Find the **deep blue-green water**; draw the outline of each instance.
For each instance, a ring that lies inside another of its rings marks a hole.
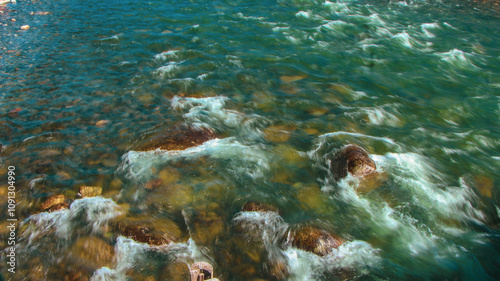
[[[183,280],[172,265],[205,261],[212,263],[219,280],[496,280],[500,279],[500,12],[487,5],[466,5],[461,1],[304,0],[160,1],[76,1],[20,1],[0,6],[0,68],[1,218],[2,276],[6,280]],[[384,179],[374,188],[363,190],[362,182],[352,176],[337,182],[329,171],[331,157],[341,146],[354,143],[366,148]],[[138,142],[181,124],[211,128],[221,137],[184,151],[135,152]],[[175,222],[183,238],[167,246],[149,246],[115,234],[108,226],[121,216],[152,222],[160,229],[163,221]],[[284,244],[281,237],[288,228],[306,224],[319,225],[343,238],[346,243],[323,257]],[[16,168],[16,273],[8,272],[8,166]],[[39,205],[51,196],[62,194],[72,203],[69,209],[40,213]],[[103,263],[98,250],[78,246],[84,238],[104,244],[113,253],[109,263]],[[273,205],[279,213],[240,212],[247,200]],[[76,200],[80,185],[103,187],[101,197]],[[151,191],[147,183],[160,178],[164,186]],[[276,259],[281,263],[281,274],[272,274]]]

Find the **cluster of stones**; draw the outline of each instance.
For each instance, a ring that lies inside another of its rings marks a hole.
[[[175,222],[165,218],[135,217],[124,216],[116,219],[109,223],[109,229],[114,237],[123,236],[153,246],[160,246],[167,245],[173,242],[185,242],[189,236]],[[319,256],[326,256],[346,241],[329,230],[310,224],[291,226],[281,238],[281,247],[292,247],[313,253]],[[180,127],[150,138],[138,145],[136,150],[141,151],[166,150],[181,150],[200,145],[207,141],[219,137],[211,129],[192,127]],[[331,171],[337,181],[349,175],[362,179],[376,173],[375,163],[364,149],[356,145],[347,145],[336,152],[331,160]],[[213,242],[222,232],[225,227],[222,218],[217,214],[218,204],[214,204],[192,209],[188,225],[190,237],[202,245],[207,245]],[[97,258],[96,265],[108,265],[112,262],[113,248],[108,242],[96,237],[89,237],[80,239],[74,248],[86,255],[94,255],[89,260]],[[49,198],[40,205],[40,211],[54,211],[69,208],[72,200],[67,198],[63,195],[56,195]],[[265,262],[270,274],[281,280],[286,279],[289,274],[284,259],[276,258],[269,258]],[[278,212],[277,208],[270,205],[253,202],[249,202],[243,206],[243,212]],[[82,198],[100,196],[103,188],[94,186],[81,186],[78,195]],[[189,272],[186,264],[172,264],[167,267],[167,271],[171,269],[175,271],[182,269],[181,273],[173,274],[181,279],[186,277]],[[145,189],[153,192],[165,185],[165,179],[156,179],[145,184]],[[253,259],[259,260],[260,253],[253,253]],[[243,266],[239,272],[251,270]]]

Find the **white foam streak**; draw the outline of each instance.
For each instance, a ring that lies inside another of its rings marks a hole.
[[[142,256],[149,247],[147,244],[135,242],[134,240],[127,238],[122,237],[118,237],[117,242],[115,246],[116,266],[112,269],[106,267],[96,270],[90,280],[91,281],[107,281],[126,280],[128,279],[126,274],[128,269],[132,268],[136,262],[138,260],[142,258]]]
[[[180,50],[168,50],[170,51],[163,52],[154,56],[154,59],[160,61],[165,61],[171,59],[178,58],[178,54]]]
[[[171,106],[175,110],[182,110],[189,109],[189,112],[184,114],[183,116],[192,123],[202,123],[200,124],[214,123],[209,121],[215,121],[215,123],[222,123],[228,126],[233,127],[240,125],[245,115],[233,110],[228,110],[224,108],[226,101],[229,99],[221,96],[204,98],[182,98],[177,96],[172,99]],[[208,124],[211,125],[215,124]]]
[[[180,70],[180,66],[179,65],[184,62],[169,62],[168,64],[157,69],[154,73],[159,76],[163,78],[171,78],[175,76],[179,71]]]
[[[34,228],[30,226],[28,231],[22,235],[29,235],[28,244],[29,244],[38,237],[51,231],[55,231],[56,235],[61,238],[68,239],[75,229],[81,228],[79,224],[84,223],[95,233],[101,232],[101,228],[110,220],[122,214],[122,210],[113,200],[100,197],[95,197],[76,200],[69,206],[71,208],[49,213],[45,212],[29,217],[23,224],[30,223],[34,224]]]
[[[410,188],[415,196],[415,203],[422,205],[427,209],[432,211],[437,215],[443,216],[459,220],[473,220],[479,223],[485,219],[485,215],[479,210],[475,209],[472,203],[477,199],[471,188],[466,185],[464,180],[460,179],[461,187],[459,188],[454,187],[440,188],[432,181],[442,178],[439,174],[436,169],[433,169],[426,159],[419,155],[411,153],[401,154],[390,153],[385,156],[385,165],[393,167],[396,179],[406,188]]]
[[[225,127],[236,130],[244,134],[246,139],[260,139],[262,134],[259,130],[255,128],[255,121],[258,121],[261,117],[255,114],[251,115],[246,115],[237,111],[224,108],[229,99],[226,97],[220,96],[204,98],[182,98],[177,96],[172,99],[171,106],[174,110],[189,111],[183,114],[188,123],[195,124],[212,128],[221,128]]]
[[[139,243],[131,239],[119,236],[115,248],[116,264],[114,268],[111,269],[106,267],[101,268],[95,271],[90,281],[105,281],[128,280],[129,278],[127,275],[128,270],[147,259],[147,252],[153,250],[167,254],[172,256],[179,260],[184,262],[188,265],[195,261],[203,261],[212,262],[210,258],[198,247],[191,238],[187,243],[170,243],[169,245],[159,246],[153,246],[143,243]]]
[[[324,258],[328,261],[325,263],[328,267],[335,268],[349,268],[363,271],[372,268],[379,266],[381,263],[381,259],[378,255],[379,250],[374,248],[368,243],[363,241],[355,240],[356,241],[347,242],[343,244],[338,248],[333,250],[329,255]]]
[[[246,16],[242,13],[240,12],[236,14],[239,18],[251,20],[264,21],[265,19],[265,17],[260,17],[250,16]]]
[[[296,14],[297,17],[301,17],[309,19],[310,17],[310,13],[305,11],[301,11],[297,13]]]
[[[466,69],[480,69],[480,68],[473,64],[469,58],[468,60],[468,57],[472,57],[473,55],[462,51],[458,49],[453,49],[448,52],[440,53],[438,53],[438,55],[441,59],[441,60],[450,64],[456,67]]]
[[[346,22],[341,20],[329,20],[324,24],[317,28],[319,32],[322,28],[329,30],[336,32],[334,33],[342,34],[347,27],[352,26],[352,24]]]
[[[239,212],[232,221],[238,224],[243,225],[247,235],[252,236],[257,234],[267,250],[272,253],[278,249],[278,241],[284,234],[288,226],[277,212]]]
[[[379,250],[374,248],[369,244],[363,241],[356,240],[347,242],[336,249],[332,249],[331,253],[323,257],[294,248],[290,248],[283,252],[287,259],[289,271],[291,275],[289,280],[302,281],[316,280],[318,275],[325,272],[333,273],[337,270],[342,269],[348,269],[355,270],[360,274],[366,274],[371,269],[380,266],[382,260],[378,255]]]
[[[362,114],[366,114],[370,123],[371,124],[376,125],[380,125],[397,126],[401,123],[400,122],[399,118],[392,114],[388,112],[384,109],[380,107],[373,107],[369,108],[360,108],[359,111]]]
[[[375,140],[379,140],[390,144],[399,146],[395,141],[389,138],[385,137],[379,137],[373,136],[357,133],[347,132],[343,131],[339,131],[337,132],[327,133],[319,136],[319,138],[333,137],[345,135],[363,138],[373,139]]]
[[[347,4],[344,3],[339,1],[340,2],[331,2],[327,0],[326,0],[324,4],[323,4],[324,6],[329,8],[330,10],[336,14],[346,14],[350,12],[350,10]]]
[[[128,178],[135,181],[148,180],[151,176],[152,168],[160,166],[172,160],[179,158],[197,158],[203,156],[209,156],[218,159],[228,159],[233,161],[232,167],[242,173],[245,173],[253,177],[263,177],[265,172],[269,169],[269,160],[267,155],[259,146],[247,146],[240,143],[234,138],[226,138],[224,139],[215,139],[206,142],[201,145],[180,151],[173,151],[159,150],[143,152],[135,151],[128,151],[122,158],[122,162],[118,170],[123,173]]]
[[[399,42],[402,46],[409,48],[413,48],[415,44],[416,45],[421,45],[407,33],[406,32],[402,32],[395,35],[392,38]]]
[[[436,36],[429,31],[431,29],[438,29],[439,27],[440,26],[436,23],[426,23],[421,25],[421,29],[425,36],[429,38],[433,38]]]

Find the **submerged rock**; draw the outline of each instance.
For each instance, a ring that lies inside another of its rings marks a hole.
[[[189,267],[185,262],[177,260],[175,260],[175,261],[167,263],[160,271],[160,277],[165,279],[161,279],[159,280],[181,281],[185,281],[190,280],[190,272]]]
[[[280,280],[285,280],[288,278],[289,274],[288,268],[286,262],[283,260],[277,259],[279,260],[274,260],[270,262],[269,263],[269,272],[275,279]]]
[[[209,245],[215,241],[224,234],[225,226],[223,217],[217,213],[218,208],[218,204],[211,204],[209,205],[201,205],[194,208],[193,216],[190,219],[190,227],[191,237],[197,244],[204,245]]]
[[[376,168],[375,162],[371,159],[366,151],[361,147],[357,145],[350,144],[340,149],[333,157],[331,166],[331,170],[336,180],[339,180],[347,176],[348,173],[356,177],[362,177],[371,174],[375,172]]]
[[[264,137],[267,141],[275,143],[283,143],[289,140],[291,136],[292,132],[296,130],[296,127],[292,125],[274,125],[269,127],[264,130]]]
[[[153,221],[149,219],[139,218],[126,218],[122,220],[114,223],[112,227],[118,234],[132,239],[138,242],[145,243],[156,246],[167,245],[173,242],[179,241],[181,236],[181,231],[175,222],[169,220],[164,218]]]
[[[88,236],[90,237],[83,237],[79,238],[77,242],[73,245],[71,253],[73,258],[81,265],[95,269],[100,268],[104,266],[109,267],[111,266],[114,259],[114,248],[105,241],[97,237]]]
[[[144,202],[147,207],[153,212],[160,213],[175,213],[179,212],[188,205],[192,204],[194,199],[194,190],[193,186],[189,185],[175,184],[167,184],[163,183],[155,188],[151,189]]]
[[[343,239],[336,235],[328,232],[324,230],[319,229],[312,226],[303,226],[296,229],[291,230],[287,233],[286,242],[285,244],[290,245],[299,249],[313,253],[320,256],[324,256],[332,252],[332,249],[337,248],[344,243]]]
[[[148,139],[140,145],[136,150],[141,151],[150,151],[159,149],[162,150],[183,150],[200,145],[207,141],[214,139],[218,137],[214,131],[210,129],[206,128],[186,127],[176,129],[174,130],[168,131],[158,136],[153,137]]]

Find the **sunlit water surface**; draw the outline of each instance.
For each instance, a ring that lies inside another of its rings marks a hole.
[[[494,280],[500,278],[499,186],[500,166],[500,18],[496,12],[480,7],[461,7],[445,1],[264,0],[198,1],[19,1],[3,7],[0,16],[0,129],[2,176],[0,245],[7,248],[7,166],[16,166],[18,235],[16,274],[8,273],[4,250],[2,276],[6,280],[178,280],[180,274],[168,270],[173,263],[212,262],[220,280],[345,280]],[[385,181],[371,192],[360,192],[358,179],[349,177],[336,183],[327,167],[335,150],[349,143],[357,143],[369,151]],[[113,233],[108,224],[123,216],[175,221],[183,238],[167,246],[150,246]],[[138,152],[133,149],[143,139],[182,124],[210,127],[221,137],[181,152]],[[289,227],[311,223],[328,228],[347,241],[324,258],[283,244],[282,237]],[[72,201],[82,185],[103,187],[103,196],[75,200],[67,210],[40,213],[38,205],[52,195],[63,194]],[[113,250],[112,263],[89,265],[76,257],[82,237],[92,237]],[[246,201],[264,202],[277,208],[278,213],[240,212]],[[161,178],[169,194],[145,189],[148,181]],[[284,276],[273,275],[273,260],[282,261]]]

